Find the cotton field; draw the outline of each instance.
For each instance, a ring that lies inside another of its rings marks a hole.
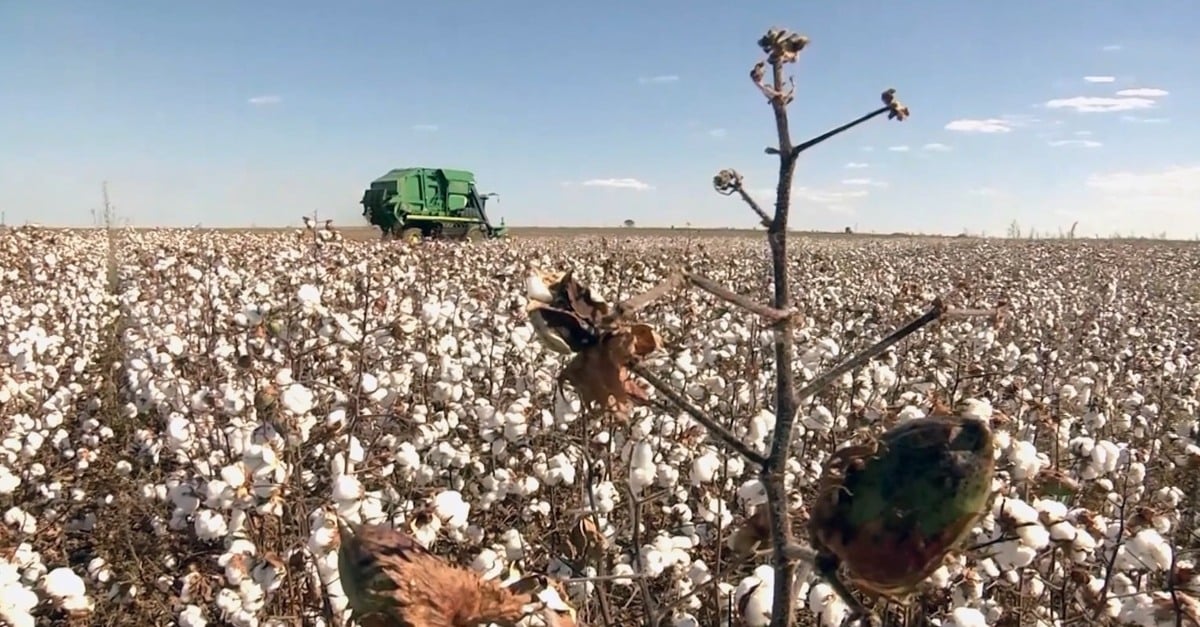
[[[771,290],[767,243],[758,237],[546,237],[474,244],[352,242],[311,232],[264,235],[176,231],[80,232],[16,229],[0,233],[0,619],[6,624],[344,625],[349,612],[336,557],[338,522],[390,522],[442,557],[491,579],[538,572],[558,580],[581,625],[669,625],[767,625],[773,587],[769,556],[751,551],[763,493],[754,468],[719,445],[695,420],[665,404],[636,407],[626,421],[582,411],[574,389],[557,381],[566,358],[540,343],[526,317],[526,279],[532,270],[566,270],[614,303],[646,289],[683,267],[765,303]],[[897,626],[924,615],[933,625],[1200,625],[1200,574],[1195,557],[1200,459],[1200,367],[1191,360],[1200,341],[1200,246],[1149,242],[868,239],[791,239],[799,381],[809,380],[924,311],[935,296],[952,290],[956,307],[1008,307],[1005,320],[969,319],[936,322],[805,403],[787,480],[796,501],[797,538],[805,538],[805,504],[830,452],[853,435],[923,418],[938,403],[989,419],[997,432],[995,499],[964,551],[952,553],[907,609],[879,602],[876,611]],[[774,385],[771,331],[756,317],[703,292],[679,289],[656,301],[639,317],[660,332],[665,347],[644,363],[758,451],[769,442]],[[798,625],[839,626],[848,609],[826,583],[807,573],[798,590]]]

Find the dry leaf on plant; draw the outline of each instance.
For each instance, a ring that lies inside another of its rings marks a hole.
[[[529,300],[526,311],[540,341],[553,351],[573,355],[559,377],[571,384],[585,406],[598,406],[620,416],[626,416],[634,403],[646,403],[649,399],[646,389],[634,378],[628,368],[662,347],[662,340],[653,327],[640,323],[629,322],[614,314],[608,304],[596,296],[569,271],[558,275],[534,272],[527,278],[526,289]]]
[[[483,578],[474,571],[452,565],[423,547],[412,537],[386,525],[363,525],[353,529],[339,519],[338,567],[343,589],[354,621],[364,627],[463,627],[488,624],[511,625],[538,611],[548,627],[576,627],[575,612],[546,578],[537,575],[520,578],[507,584]]]

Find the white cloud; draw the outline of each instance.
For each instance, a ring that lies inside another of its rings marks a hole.
[[[872,146],[863,146],[862,149],[865,152],[872,152],[874,151],[874,147]]]
[[[589,187],[601,187],[621,189],[629,189],[639,191],[654,189],[651,185],[634,178],[610,178],[606,179],[592,179],[581,182],[581,185]]]
[[[1115,95],[1122,97],[1147,98],[1155,98],[1165,96],[1170,93],[1166,90],[1155,88],[1132,88],[1117,91]]]
[[[890,146],[887,150],[894,152],[907,152],[910,150],[908,145],[899,145],[897,146]]]
[[[961,132],[990,133],[1007,133],[1012,131],[1013,123],[1005,119],[993,118],[986,119],[962,119],[954,120],[946,124],[944,128],[946,130]]]
[[[816,188],[801,186],[794,186],[790,194],[793,201],[823,205],[830,211],[841,212],[853,212],[852,208],[848,206],[858,200],[868,196],[870,191],[862,189]],[[775,188],[763,188],[751,191],[755,197],[770,201],[767,204],[773,205],[775,198]]]
[[[850,169],[860,169],[869,167],[869,164],[864,162],[847,162],[844,167]]]
[[[1052,147],[1077,146],[1087,148],[1096,148],[1102,146],[1102,143],[1094,140],[1070,139],[1065,140],[1056,140],[1048,142],[1048,145]]]
[[[1112,52],[1122,50],[1123,46],[1119,44],[1110,44],[1102,47],[1102,51]]]
[[[637,81],[641,84],[656,84],[671,83],[679,81],[680,77],[677,75],[670,74],[668,75],[660,75],[645,77],[639,77]]]
[[[819,204],[838,204],[860,198],[866,197],[869,193],[865,190],[838,190],[820,189],[804,187],[793,188],[792,197]]]
[[[1200,226],[1195,214],[1195,200],[1200,194],[1200,162],[1147,169],[1095,172],[1084,181],[1086,194],[1078,197],[1073,206],[1067,206],[1077,218],[1101,232],[1125,232],[1140,233],[1167,232],[1177,236],[1191,236]]]
[[[1084,76],[1083,80],[1090,83],[1111,83],[1115,81],[1115,77],[1111,76],[1099,75],[1092,75],[1090,76]]]
[[[849,178],[841,180],[841,184],[849,186],[885,187],[887,187],[887,183],[867,178]]]
[[[928,143],[923,146],[924,151],[941,152],[948,152],[952,150],[950,146],[940,143],[935,142],[931,143]]]
[[[1122,116],[1122,120],[1128,122],[1150,124],[1167,123],[1171,119],[1163,117],[1145,117],[1130,115]]]
[[[434,132],[439,129],[438,125],[432,124],[416,124],[411,127],[412,131],[423,132]]]
[[[989,197],[999,197],[1004,196],[1007,194],[998,188],[987,186],[983,186],[968,190],[968,194],[976,196]]]
[[[727,136],[727,130],[723,128],[713,128],[708,131],[708,135],[714,138],[723,138]]]
[[[1126,111],[1153,108],[1156,104],[1154,100],[1138,97],[1091,97],[1079,96],[1065,99],[1055,99],[1045,102],[1044,107],[1052,109],[1070,109],[1081,113]]]
[[[1090,136],[1093,134],[1092,131],[1086,130],[1079,130],[1074,132],[1074,135],[1079,136]]]
[[[1149,198],[1174,199],[1192,201],[1200,192],[1200,164],[1185,166],[1173,166],[1157,171],[1120,171],[1093,174],[1085,181],[1088,187],[1108,194]]]
[[[276,95],[261,95],[252,97],[247,100],[248,103],[255,106],[261,106],[277,104],[281,102],[282,98]]]

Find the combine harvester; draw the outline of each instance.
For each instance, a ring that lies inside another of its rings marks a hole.
[[[492,226],[485,212],[486,199],[497,194],[479,194],[475,186],[473,172],[440,168],[404,168],[392,170],[373,181],[362,196],[363,214],[370,224],[381,229],[383,239],[397,239],[416,244],[424,238],[466,240],[475,241],[506,236],[507,229],[502,220],[499,226]]]

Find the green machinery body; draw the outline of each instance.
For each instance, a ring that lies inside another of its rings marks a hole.
[[[395,238],[416,242],[423,238],[475,240],[505,236],[507,230],[504,224],[492,225],[485,211],[486,200],[495,194],[480,195],[476,189],[473,172],[464,170],[416,167],[395,169],[372,181],[362,198],[363,214],[369,223],[380,228],[384,239]]]

